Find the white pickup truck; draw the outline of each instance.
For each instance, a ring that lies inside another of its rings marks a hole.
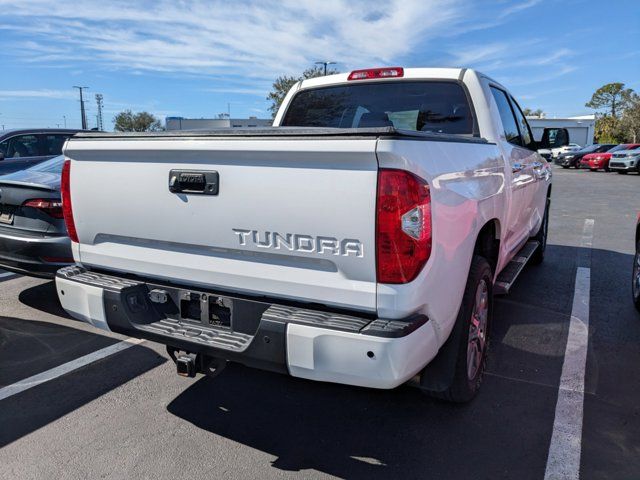
[[[471,69],[378,68],[305,80],[292,87],[275,118],[273,128],[134,134],[84,133],[68,141],[62,183],[63,209],[77,265],[60,270],[55,278],[60,301],[69,313],[100,328],[165,344],[181,375],[215,374],[231,361],[314,380],[390,389],[419,375],[421,388],[431,395],[459,402],[473,398],[482,379],[491,326],[493,294],[506,292],[528,259],[539,263],[544,256],[552,171],[535,149],[551,147],[543,139],[557,136],[548,131],[537,143],[518,104],[501,84]]]

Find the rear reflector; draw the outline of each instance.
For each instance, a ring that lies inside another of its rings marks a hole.
[[[70,238],[73,242],[79,243],[78,237],[73,216],[70,186],[70,174],[71,164],[70,160],[65,160],[62,171],[61,182],[62,210],[68,234]]]
[[[430,256],[432,244],[431,223],[431,201],[429,188],[426,181],[406,171],[390,169],[380,169],[378,175],[376,235],[377,283],[399,284],[407,283],[415,279],[422,269]]]
[[[404,71],[402,67],[390,67],[388,68],[378,68],[358,70],[352,71],[348,77],[348,81],[355,80],[375,79],[384,78],[394,78],[403,77]]]
[[[63,219],[62,203],[60,200],[44,199],[31,199],[22,204],[25,207],[29,207],[37,209],[56,219]]]

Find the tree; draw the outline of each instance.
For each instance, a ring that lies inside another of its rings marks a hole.
[[[621,134],[620,121],[617,117],[610,115],[601,115],[596,119],[595,130],[595,138],[597,143],[621,143],[624,139]]]
[[[319,66],[315,66],[305,70],[301,76],[297,77],[284,75],[277,78],[272,85],[272,91],[268,94],[267,99],[272,102],[269,108],[274,118],[289,89],[299,81],[306,79],[324,76],[324,67]],[[338,71],[334,69],[329,69],[327,72],[328,75],[338,73]]]
[[[113,118],[115,132],[116,131],[125,132],[135,132],[156,131],[163,130],[160,120],[153,115],[145,111],[136,113],[134,113],[130,110],[126,110],[119,113]]]
[[[624,141],[627,141],[631,143],[637,143],[640,139],[640,96],[634,93],[628,94],[628,105],[624,112],[620,121],[620,130],[624,137]]]
[[[533,117],[544,118],[545,116],[545,112],[541,109],[531,110],[533,109],[528,108],[524,108],[523,110],[523,114],[527,117]]]
[[[606,114],[618,118],[620,114],[628,103],[629,102],[629,98],[633,91],[630,89],[624,89],[624,83],[610,83],[601,87],[594,92],[590,101],[585,104],[585,106],[596,110],[605,109],[607,110]]]

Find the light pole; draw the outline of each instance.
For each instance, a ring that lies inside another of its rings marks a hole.
[[[85,130],[87,129],[87,123],[86,119],[84,103],[83,98],[83,89],[87,89],[90,87],[82,86],[73,86],[73,88],[77,88],[79,90],[80,100],[81,113],[82,129]]]
[[[328,75],[327,74],[327,66],[329,65],[336,64],[336,62],[332,61],[316,61],[315,64],[320,65],[324,65],[324,76]]]
[[[64,124],[64,128],[67,128],[66,115],[63,115]]]

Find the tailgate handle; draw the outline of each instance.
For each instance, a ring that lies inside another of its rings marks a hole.
[[[218,195],[219,189],[219,175],[217,171],[178,170],[171,170],[169,174],[169,191],[173,193],[214,195]]]

